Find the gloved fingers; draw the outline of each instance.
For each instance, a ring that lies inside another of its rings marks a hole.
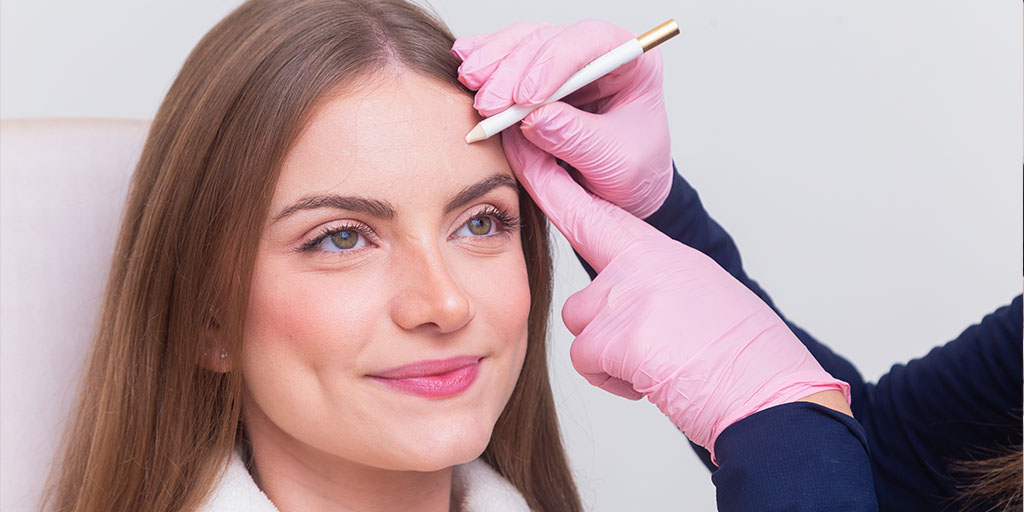
[[[631,384],[624,380],[613,377],[609,377],[604,383],[598,386],[602,389],[618,396],[631,400],[638,400],[644,397],[645,395],[635,390]]]
[[[491,38],[467,56],[459,69],[459,80],[469,88],[478,90],[474,100],[474,106],[483,116],[490,116],[502,111],[513,104],[511,93],[519,77],[513,77],[507,72],[501,73],[502,69],[521,69],[525,67],[536,51],[537,46],[560,31],[565,30],[563,26],[532,24],[525,30],[520,28],[521,33],[512,34],[507,37]]]
[[[510,166],[523,186],[552,222],[587,262],[599,273],[614,258],[637,240],[664,238],[658,231],[620,208],[587,192],[569,176],[567,172],[556,163],[554,158],[525,139],[517,125],[502,132],[502,144]]]
[[[492,34],[478,34],[457,39],[452,48],[451,52],[463,61],[459,68],[459,81],[471,89],[476,90],[493,72],[501,61],[528,35],[544,27],[549,27],[549,24],[529,22],[516,22]]]
[[[562,308],[562,315],[563,321],[567,328],[574,336],[578,336],[591,322],[606,304],[609,291],[604,280],[596,279],[588,285],[568,298]]]
[[[514,104],[513,92],[519,80],[523,78],[522,74],[532,72],[529,67],[539,46],[565,29],[565,26],[550,26],[541,28],[527,35],[506,55],[480,87],[474,98],[474,106],[483,116],[492,116],[506,109]]]
[[[491,116],[514,104],[533,105],[541,103],[548,98],[574,73],[593,60],[634,37],[630,32],[618,26],[599,20],[585,20],[574,24],[541,29],[527,35],[506,57],[480,87],[474,105],[484,116]],[[597,81],[602,82],[620,84],[620,88],[627,86],[638,63],[634,61],[624,65]],[[600,90],[607,90],[608,86],[600,86]],[[630,77],[625,82],[621,77]]]
[[[521,132],[534,145],[567,163],[579,172],[582,178],[580,182],[590,191],[612,202],[640,218],[647,217],[661,206],[671,186],[672,166],[667,128],[667,117],[660,95],[648,95],[620,105],[602,114],[592,114],[566,102],[561,101],[541,106],[526,116],[521,123]]]
[[[465,61],[468,55],[469,55],[486,41],[490,34],[473,34],[475,35],[464,36],[456,39],[451,48],[450,51],[453,55],[461,61]]]
[[[516,84],[512,91],[512,98],[516,104],[533,105],[541,103],[548,98],[573,74],[590,62],[635,37],[629,30],[604,21],[591,19],[568,25],[565,29],[544,40],[534,48],[532,58],[520,66],[501,66],[494,75],[507,82]],[[598,81],[634,73],[637,63],[632,61],[611,72]]]
[[[522,120],[521,127],[522,134],[534,145],[571,165],[581,173],[588,188],[592,180],[610,169],[628,168],[627,157],[634,153],[624,146],[620,131],[608,125],[610,114],[598,115],[585,112],[563,102],[555,102],[538,108]],[[614,187],[618,184],[606,184]]]
[[[637,392],[629,382],[606,372],[604,356],[607,340],[603,337],[590,332],[586,332],[576,337],[570,348],[570,359],[576,371],[587,380],[590,384],[622,397],[633,400],[637,400],[643,397],[642,393]]]
[[[645,132],[650,126],[668,126],[664,108],[650,109],[647,103],[640,102],[624,106],[603,114],[591,114],[562,102],[555,102],[541,107],[530,113],[521,123],[523,135],[536,146],[563,161],[579,172],[582,184],[591,192],[610,201],[641,219],[655,212],[663,203],[671,187],[673,168],[670,153],[670,142],[666,131],[655,129]]]
[[[574,92],[561,100],[589,112],[594,111],[593,107],[594,103],[613,96],[622,95],[629,97],[644,97],[652,94],[661,97],[663,70],[661,48],[656,48],[645,53],[633,61],[611,72],[585,87]],[[601,110],[606,111],[614,107],[605,105]]]

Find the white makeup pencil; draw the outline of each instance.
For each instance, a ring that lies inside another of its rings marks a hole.
[[[551,96],[540,104],[530,106],[514,105],[505,110],[478,123],[465,137],[466,143],[471,143],[489,138],[520,121],[536,108],[557,101],[575,91],[605,75],[676,35],[680,32],[675,20],[670,20],[623,44],[590,62],[568,78],[566,82]]]

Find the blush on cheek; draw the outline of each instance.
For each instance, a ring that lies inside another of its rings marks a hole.
[[[380,318],[384,311],[382,307],[373,308],[381,302],[374,294],[378,289],[367,277],[339,274],[280,271],[254,274],[250,298],[245,340],[248,348],[263,350],[268,353],[285,352],[289,358],[304,358],[314,367],[317,360],[324,361],[341,357],[351,361],[353,354],[347,350],[356,350],[362,343],[362,338],[371,332],[373,319]]]
[[[515,276],[510,276],[508,292],[508,299],[511,304],[509,312],[510,319],[515,319],[517,323],[522,325],[524,330],[526,329],[531,305],[531,292],[529,286],[529,279],[524,262]]]
[[[503,341],[518,340],[526,330],[531,301],[528,277],[522,251],[511,251],[502,257],[473,262],[466,266],[473,271],[461,272],[459,280],[467,293],[471,295],[477,311]]]

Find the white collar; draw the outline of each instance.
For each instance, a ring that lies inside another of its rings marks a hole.
[[[466,464],[458,465],[453,468],[452,483],[454,491],[453,495],[462,497],[460,511],[465,512],[529,512],[529,508],[524,498],[513,486],[486,463],[479,458]],[[256,484],[247,470],[240,454],[235,450],[231,462],[207,501],[198,511],[203,512],[280,512]]]

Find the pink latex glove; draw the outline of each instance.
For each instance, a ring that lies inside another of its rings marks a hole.
[[[511,167],[526,190],[584,259],[599,273],[591,284],[569,298],[562,309],[563,322],[576,337],[569,352],[574,366],[591,384],[629,399],[647,398],[693,441],[709,450],[714,460],[714,442],[722,431],[731,424],[758,411],[827,390],[841,390],[849,404],[849,385],[828,375],[771,308],[705,254],[673,240],[621,209],[584,191],[552,157],[526,139],[516,126],[502,132],[503,146]]]
[[[658,49],[654,49],[557,102],[538,108],[521,122],[523,134],[534,144],[564,161],[580,172],[583,183],[589,190],[641,218],[651,215],[663,204],[669,192],[673,173],[667,117],[662,94],[662,60]],[[547,99],[574,73],[585,64],[636,36],[623,28],[599,20],[587,20],[572,25],[556,26],[534,23],[517,23],[493,34],[464,37],[455,41],[451,52],[463,61],[459,69],[459,80],[471,90],[477,90],[474,106],[484,117],[497,114],[513,104],[536,105]]]

